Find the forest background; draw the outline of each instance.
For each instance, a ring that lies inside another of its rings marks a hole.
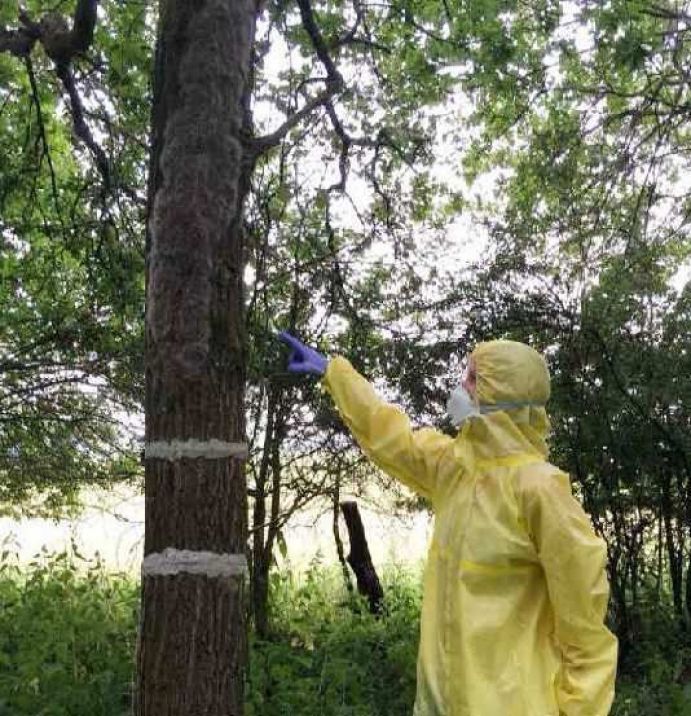
[[[445,397],[458,379],[460,359],[479,339],[503,337],[526,341],[546,354],[552,373],[552,460],[571,474],[574,489],[607,545],[611,624],[621,643],[617,714],[691,714],[691,385],[689,255],[691,117],[691,3],[635,0],[584,1],[278,0],[262,7],[253,44],[249,117],[257,150],[245,209],[244,308],[251,596],[252,643],[247,694],[248,713],[405,714],[412,704],[419,596],[417,569],[385,569],[386,616],[370,616],[348,589],[341,567],[316,564],[300,575],[279,568],[287,526],[306,509],[330,507],[335,526],[344,494],[408,514],[427,508],[372,469],[354,446],[317,385],[288,377],[274,331],[285,328],[326,352],[343,354],[418,423],[450,430],[444,416]],[[0,506],[6,518],[75,516],[93,490],[141,489],[147,190],[157,5],[136,0],[29,2],[20,10],[11,2],[0,7],[0,399]],[[0,570],[0,714],[122,714],[129,708],[138,604],[136,581],[69,552],[18,560],[8,541]],[[79,23],[79,10],[98,6],[93,35],[62,64],[47,39]]]

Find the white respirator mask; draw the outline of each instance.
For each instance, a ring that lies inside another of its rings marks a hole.
[[[454,426],[459,426],[469,417],[480,415],[480,409],[468,392],[461,386],[460,386],[451,391],[447,403],[446,410]]]
[[[460,386],[451,391],[447,403],[446,410],[454,426],[459,427],[467,418],[495,412],[511,410],[523,407],[532,407],[543,408],[545,404],[532,401],[519,401],[499,402],[491,404],[484,404],[480,407],[465,389]]]

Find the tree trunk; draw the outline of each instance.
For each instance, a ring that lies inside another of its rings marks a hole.
[[[242,284],[243,244],[241,215],[250,173],[243,160],[242,135],[247,122],[248,77],[256,7],[248,0],[161,0],[159,32],[155,66],[151,172],[149,182],[148,260],[146,334],[146,516],[136,706],[138,716],[240,715],[243,711],[243,687],[246,656],[245,593],[247,523],[246,488],[242,462],[246,452],[243,402],[245,381]]]
[[[353,502],[342,502],[341,507],[348,531],[350,542],[350,550],[347,560],[355,574],[359,593],[368,598],[371,614],[381,614],[383,607],[383,590],[372,561],[357,503]]]
[[[686,574],[686,583],[685,600],[686,610],[684,622],[687,632],[691,632],[691,552],[688,558],[688,564]]]
[[[673,602],[675,613],[679,619],[683,618],[683,597],[682,593],[683,575],[683,555],[679,545],[677,545],[674,534],[674,507],[671,492],[671,478],[666,474],[662,480],[662,497],[663,519],[670,570]]]
[[[345,584],[349,593],[353,593],[353,586],[345,555],[344,549],[339,530],[339,511],[340,489],[340,481],[337,475],[333,496],[333,512],[332,529],[336,547],[338,560],[341,566]]]
[[[686,630],[691,633],[691,549],[689,551],[688,563],[686,575]],[[689,546],[691,548],[691,478],[688,478],[686,497],[685,521],[685,527],[688,534]]]
[[[271,556],[266,554],[265,536],[267,531],[266,522],[266,507],[268,475],[270,470],[271,442],[273,438],[276,407],[276,390],[272,387],[268,390],[266,426],[261,460],[255,482],[255,488],[253,518],[252,580],[251,589],[251,607],[255,630],[260,637],[265,638],[268,632],[268,563]]]
[[[615,545],[610,553],[607,568],[611,592],[611,602],[614,608],[615,629],[619,642],[619,650],[621,658],[625,659],[630,651],[631,641],[630,622],[626,596],[626,584],[625,573],[621,563],[622,558],[621,539],[619,533],[614,537]]]
[[[267,410],[267,419],[261,463],[256,479],[253,518],[252,587],[252,597],[251,604],[255,630],[260,637],[265,638],[269,631],[269,576],[273,555],[273,551],[280,528],[281,492],[281,478],[282,470],[280,454],[286,431],[286,423],[290,406],[279,388],[271,386],[268,393]],[[268,521],[266,505],[269,471],[272,476],[270,488],[271,497]]]

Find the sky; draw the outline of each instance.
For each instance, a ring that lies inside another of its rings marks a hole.
[[[22,564],[41,556],[44,546],[50,552],[70,551],[73,543],[81,555],[93,562],[99,556],[109,570],[137,573],[141,564],[144,532],[144,498],[136,489],[119,487],[110,492],[94,491],[85,495],[86,511],[77,519],[56,521],[36,518],[20,520],[0,517],[0,553],[8,549],[12,560],[15,554]],[[432,520],[427,512],[394,515],[393,503],[390,511],[374,506],[374,500],[367,501],[344,494],[342,500],[355,499],[359,504],[373,560],[378,569],[394,565],[406,566],[415,570],[424,558],[431,533]],[[337,563],[337,557],[332,529],[331,505],[324,503],[298,513],[284,532],[287,548],[287,559],[277,554],[279,565],[301,572],[317,561],[327,565]],[[347,533],[341,519],[340,533],[347,550]],[[385,496],[377,495],[376,504],[387,501]]]

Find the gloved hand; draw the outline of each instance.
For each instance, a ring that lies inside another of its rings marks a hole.
[[[287,332],[283,331],[277,334],[279,339],[291,348],[288,365],[288,371],[296,373],[305,373],[323,376],[326,370],[328,363],[327,358],[318,352],[305,345],[293,336]]]

